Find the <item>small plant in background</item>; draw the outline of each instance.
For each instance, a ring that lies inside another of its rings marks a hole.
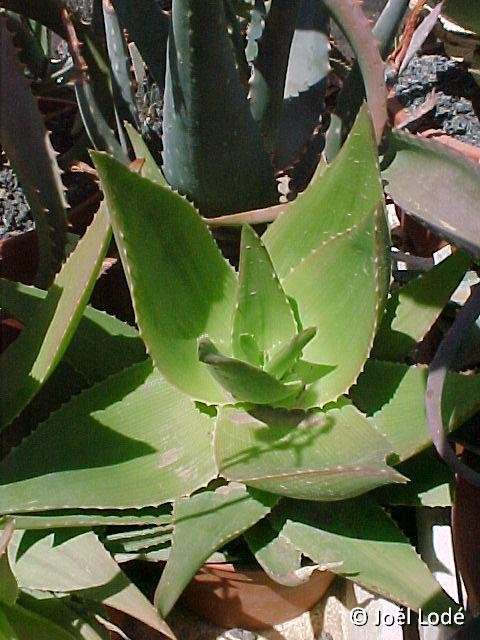
[[[4,280],[1,305],[26,327],[1,357],[2,423],[9,437],[22,436],[0,461],[0,502],[4,519],[1,569],[9,587],[0,603],[5,629],[21,638],[35,637],[24,629],[33,615],[45,635],[56,624],[58,637],[105,637],[101,604],[136,616],[166,634],[172,633],[111,558],[168,559],[156,593],[156,606],[165,618],[200,565],[240,534],[267,574],[287,586],[302,582],[305,562],[348,577],[372,591],[414,609],[439,612],[454,606],[388,512],[393,504],[438,504],[453,476],[434,455],[432,443],[444,449],[443,429],[452,432],[479,409],[479,376],[446,371],[425,410],[428,367],[412,363],[412,352],[433,326],[479,252],[477,211],[480,173],[477,166],[440,145],[397,131],[386,132],[381,170],[377,151],[387,118],[383,60],[359,6],[353,2],[248,2],[173,2],[171,15],[152,0],[139,12],[134,1],[95,2],[91,27],[72,19],[61,3],[52,0],[45,11],[29,4],[21,9],[67,37],[76,67],[75,89],[85,128],[98,151],[92,154],[106,200],[47,292]],[[382,179],[389,197],[463,249],[421,276],[390,292],[390,243]],[[128,282],[139,331],[86,305],[110,240],[110,223]],[[162,136],[156,139],[157,163],[137,131],[140,125],[130,74],[125,27],[163,95]],[[326,138],[328,163],[315,168],[327,123],[324,102],[330,51],[328,36],[332,16],[353,44],[358,61],[344,81]],[[27,139],[17,151],[2,127],[5,150],[43,210],[53,193],[63,217],[66,211],[52,152],[44,145],[45,131],[35,125],[36,159],[47,172],[38,182],[26,161]],[[242,225],[238,273],[221,255],[208,227]],[[374,31],[386,56],[408,2],[389,2]],[[21,72],[11,76],[11,99],[2,97],[11,127],[19,126],[14,101],[25,89]],[[311,183],[292,203],[279,204],[277,176],[286,175],[294,198],[296,181]],[[14,69],[13,48],[2,22],[2,46]],[[78,564],[94,558],[94,576],[71,569]],[[105,27],[105,49],[96,49],[100,15]],[[475,297],[465,307],[468,324],[477,316]],[[272,222],[261,237],[248,224]],[[14,0],[5,1],[7,10],[20,10]],[[139,160],[127,167],[132,148]],[[103,59],[110,77],[98,73]],[[116,118],[118,141],[109,125]]]

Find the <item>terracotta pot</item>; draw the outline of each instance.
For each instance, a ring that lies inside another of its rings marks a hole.
[[[315,571],[309,581],[295,587],[287,587],[274,582],[260,569],[237,569],[231,564],[207,564],[200,570],[183,593],[181,603],[198,615],[224,628],[240,628],[250,630],[265,629],[289,620],[313,608],[320,600],[335,577],[332,573],[324,571]]]

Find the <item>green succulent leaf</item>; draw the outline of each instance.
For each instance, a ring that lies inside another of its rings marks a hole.
[[[382,504],[423,507],[451,507],[453,503],[453,497],[455,477],[453,473],[446,464],[442,462],[431,447],[398,465],[397,469],[411,481],[404,485],[392,485],[378,489],[375,496]]]
[[[284,536],[279,534],[272,526],[266,517],[244,533],[244,537],[250,549],[258,562],[269,577],[276,582],[285,586],[294,587],[303,584],[309,580],[313,570],[320,569],[324,571],[332,567],[328,562],[322,566],[314,565],[303,565],[303,559],[302,552],[296,547]]]
[[[0,138],[1,144],[21,183],[34,218],[39,241],[39,265],[36,280],[40,287],[49,287],[65,256],[66,234],[66,201],[62,182],[53,147],[24,72],[17,58],[16,52],[4,19],[0,16],[0,75],[2,79],[0,94]]]
[[[163,120],[164,174],[170,185],[193,201],[203,215],[210,217],[221,214],[249,210],[275,204],[278,196],[271,163],[263,145],[259,129],[251,114],[245,89],[242,85],[236,66],[234,53],[227,30],[223,0],[212,0],[207,3],[200,3],[190,0],[177,0],[173,5],[172,26],[168,42],[167,67]]]
[[[390,441],[392,450],[398,457],[400,461],[405,460],[431,445],[431,440],[425,408],[425,396],[428,368],[421,366],[409,366],[397,363],[369,360],[355,387],[353,387],[350,394],[355,404],[371,418],[372,426]],[[451,432],[476,412],[480,407],[480,376],[455,373],[451,372],[447,376],[444,387],[442,407],[443,415],[443,423],[447,432]]]
[[[278,500],[278,497],[248,488],[237,483],[232,483],[213,491],[203,492],[191,497],[177,500],[174,505],[174,533],[171,553],[156,591],[155,602],[162,616],[167,615],[190,580],[212,553],[253,525],[269,513]],[[197,537],[196,544],[192,545],[192,530],[202,531],[202,535]]]
[[[383,189],[381,183],[378,162],[378,157],[370,117],[365,104],[360,111],[351,133],[334,162],[328,166],[319,178],[312,181],[310,185],[269,227],[262,238],[277,273],[282,281],[290,271],[328,240],[356,225],[373,211],[383,200]]]
[[[277,169],[286,169],[292,175],[292,166],[299,165],[302,171],[314,170],[315,161],[311,163],[310,156],[318,157],[311,153],[313,140],[318,146],[318,134],[313,133],[321,122],[325,109],[325,94],[327,86],[327,79],[330,69],[329,61],[330,47],[329,37],[330,31],[330,23],[329,16],[321,2],[314,0],[302,0],[300,7],[291,45],[283,95],[283,102],[276,144],[274,161]]]
[[[0,377],[2,381],[1,416],[1,425],[5,426],[11,422],[37,393],[56,367],[69,343],[79,322],[96,280],[110,239],[110,228],[106,211],[102,207],[86,232],[56,278],[47,295],[46,300],[38,316],[23,330],[21,334],[3,353],[0,362]]]
[[[440,612],[457,606],[443,591],[408,540],[388,515],[368,495],[352,500],[330,503],[306,503],[286,501],[281,509],[277,509],[272,516],[272,520],[282,535],[317,564],[331,563],[331,571],[350,579],[369,590],[417,611],[421,608],[426,613],[433,611]]]
[[[14,607],[5,607],[0,604],[0,638],[3,640],[79,640],[79,636],[65,629],[44,617],[38,614],[18,605]]]
[[[261,360],[267,360],[280,345],[292,339],[296,332],[296,323],[291,307],[276,275],[267,252],[261,241],[251,227],[244,225],[242,231],[240,254],[239,285],[233,325],[232,347],[235,356],[256,365],[261,364],[258,359],[250,360],[251,349],[245,349],[245,335],[252,336],[262,356]]]
[[[207,402],[222,402],[225,398],[223,390],[208,373],[206,367],[197,359],[197,339],[207,333],[225,353],[230,354],[231,328],[236,292],[236,274],[223,258],[204,224],[193,207],[179,195],[132,172],[104,154],[93,153],[93,157],[101,179],[118,247],[127,277],[140,331],[155,364],[170,382],[195,399]]]
[[[7,550],[14,531],[14,525],[12,521],[8,521],[0,532],[0,603],[9,606],[13,606],[17,599],[19,592],[18,584],[15,576],[12,571],[9,560]]]
[[[379,208],[350,230],[336,236],[322,245],[290,272],[283,280],[284,289],[296,302],[302,326],[314,326],[319,328],[317,335],[304,347],[303,356],[309,362],[328,366],[332,369],[307,388],[302,398],[302,407],[322,406],[335,400],[353,384],[361,371],[372,346],[379,318],[388,289],[389,270],[388,259],[387,229],[383,206]]]
[[[350,404],[324,412],[285,411],[272,409],[262,411],[259,407],[251,414],[237,408],[222,408],[218,415],[214,438],[215,456],[221,475],[229,480],[242,482],[250,486],[281,495],[302,499],[317,500],[339,500],[357,495],[389,482],[404,482],[404,478],[384,462],[392,449],[390,443],[376,432],[365,417]]]
[[[37,640],[35,625],[30,627],[29,623],[32,619],[37,620],[41,618],[45,620],[50,628],[54,625],[61,628],[68,633],[70,638],[77,640],[109,640],[109,632],[101,622],[92,615],[92,606],[101,616],[103,612],[101,605],[76,600],[75,596],[71,597],[64,595],[60,597],[56,594],[50,594],[46,592],[35,591],[30,593],[22,592],[18,602],[21,611],[28,612],[22,622],[33,635],[29,636],[25,628],[20,631],[22,640]]]
[[[149,507],[142,509],[124,509],[112,510],[104,509],[99,511],[84,509],[69,509],[19,514],[12,513],[10,518],[15,520],[16,528],[29,530],[42,529],[52,529],[76,527],[98,527],[110,525],[121,527],[135,525],[163,525],[171,522],[170,505],[158,507]]]
[[[22,588],[32,590],[55,592],[76,592],[79,596],[92,599],[139,619],[150,627],[172,638],[172,632],[147,599],[126,576],[101,543],[93,532],[78,530],[61,530],[50,532],[39,532],[17,531],[14,536],[9,551],[15,574]]]
[[[112,509],[137,508],[164,503],[188,494],[205,485],[217,475],[212,452],[212,419],[198,410],[190,399],[166,382],[149,360],[132,366],[85,391],[55,413],[30,436],[8,454],[0,464],[0,501],[4,514],[72,508],[81,509]]]
[[[204,337],[199,340],[199,359],[208,366],[212,375],[236,400],[258,404],[272,404],[298,394],[302,391],[304,385],[300,382],[283,383],[259,368],[240,360],[222,355],[208,338]]]
[[[480,257],[480,217],[478,211],[478,203],[480,199],[480,166],[442,144],[433,140],[428,140],[400,131],[392,131],[390,141],[389,154],[385,161],[386,166],[382,173],[386,183],[385,189],[395,202],[420,222],[430,228],[436,233],[463,248],[475,257]]]
[[[458,251],[434,267],[429,271],[410,281],[391,296],[387,303],[384,316],[374,343],[373,355],[376,359],[385,360],[403,360],[408,355],[418,342],[422,340],[439,316],[445,306],[460,283],[471,261],[467,255]]]
[[[295,335],[286,345],[281,345],[274,353],[269,361],[265,365],[265,371],[278,378],[282,378],[290,369],[296,365],[305,347],[315,336],[317,332],[316,327],[310,327]]]
[[[63,357],[63,361],[69,365],[90,384],[98,382],[131,365],[146,359],[145,347],[136,329],[114,317],[92,307],[86,306],[75,333]],[[47,293],[41,289],[6,280],[0,279],[1,301],[1,308],[26,325],[36,322],[36,318],[42,314],[46,301]]]
[[[477,5],[469,0],[447,0],[444,12],[447,16],[465,28],[474,32],[480,35],[480,13]]]

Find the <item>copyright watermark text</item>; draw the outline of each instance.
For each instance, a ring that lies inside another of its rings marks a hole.
[[[350,620],[355,626],[360,627],[367,625],[369,622],[376,626],[386,626],[388,627],[409,625],[412,620],[412,612],[410,609],[400,610],[394,613],[377,610],[370,611],[362,607],[356,607],[350,610]],[[418,625],[425,627],[430,626],[437,627],[441,625],[450,626],[460,626],[464,624],[466,620],[465,612],[461,609],[449,609],[441,613],[431,612],[425,613],[420,609],[418,613]]]

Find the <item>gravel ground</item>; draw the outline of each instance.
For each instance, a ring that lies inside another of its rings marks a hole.
[[[466,69],[463,63],[452,60],[442,55],[425,55],[420,57],[414,57],[404,72],[400,77],[396,86],[396,94],[399,100],[405,107],[414,108],[420,106],[431,92],[435,88],[436,105],[432,113],[428,114],[429,126],[440,129],[446,133],[458,139],[480,147],[480,123],[478,115],[480,108],[480,89]]]

